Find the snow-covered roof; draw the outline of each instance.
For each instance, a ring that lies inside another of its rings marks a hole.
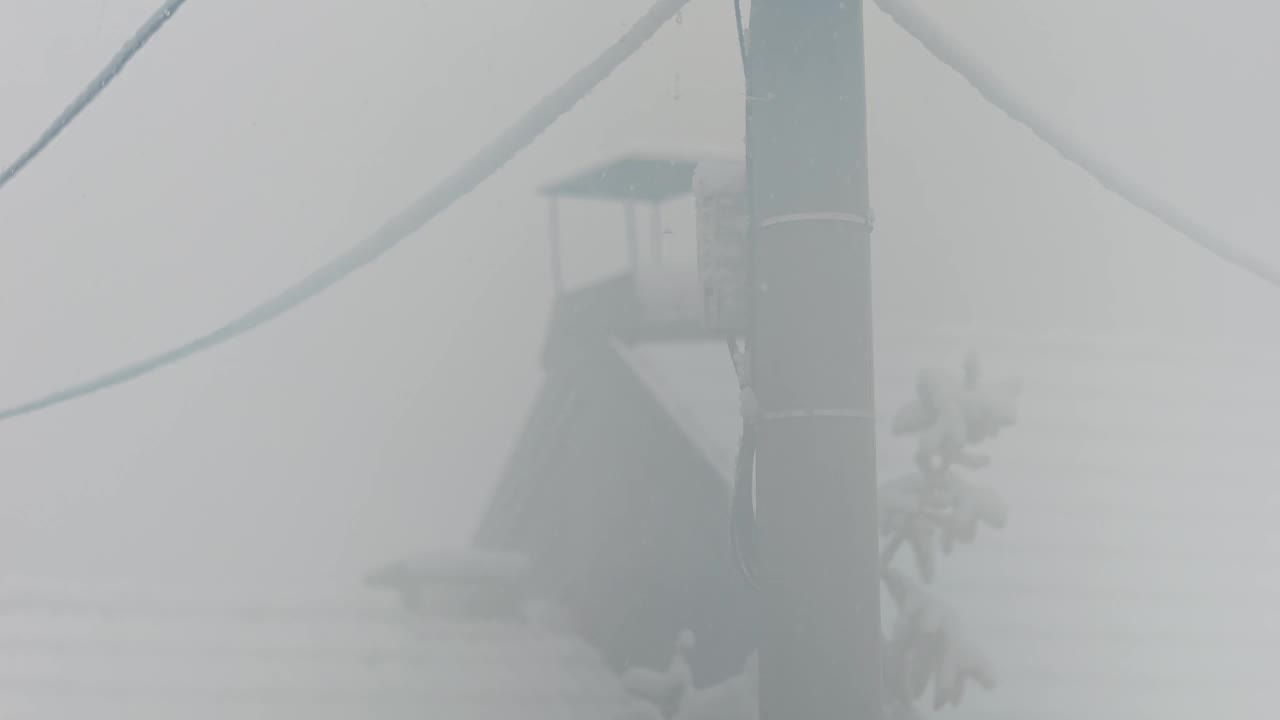
[[[379,594],[345,598],[253,598],[235,594],[119,589],[0,583],[0,716],[20,718],[173,719],[387,719],[496,720],[517,717],[532,720],[596,720],[617,715],[632,702],[599,657],[574,636],[515,622],[467,621],[410,615]]]
[[[620,200],[640,200],[663,202],[690,192],[696,161],[681,158],[646,155],[636,155],[619,158],[609,163],[588,169],[544,187],[543,193],[550,196]]]
[[[688,342],[673,342],[630,345],[615,340],[614,349],[647,388],[708,462],[728,481],[732,476],[736,447],[741,427],[738,384],[733,371],[727,344],[721,341],[700,340]]]
[[[993,379],[1016,374],[1023,382],[1018,424],[986,447],[994,464],[974,476],[998,489],[1008,505],[1009,527],[985,534],[941,562],[937,588],[989,653],[1001,678],[996,691],[970,693],[953,718],[1011,719],[1266,717],[1273,712],[1269,692],[1273,649],[1280,644],[1280,532],[1277,528],[1279,458],[1272,452],[1273,410],[1280,398],[1280,348],[1237,348],[1127,339],[950,333],[922,339],[880,341],[877,356],[877,403],[886,418],[912,394],[917,369],[941,364],[955,368],[972,342],[982,353]],[[736,380],[723,342],[617,345],[618,352],[673,418],[727,480],[740,428]],[[882,480],[907,470],[912,442],[890,437],[884,421],[878,448]]]

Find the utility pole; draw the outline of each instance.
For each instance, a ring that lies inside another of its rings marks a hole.
[[[750,21],[748,122],[754,218],[754,326],[750,374],[758,402],[756,508],[759,537],[759,577],[766,616],[760,658],[760,707],[763,720],[878,720],[882,715],[880,592],[876,493],[869,207],[862,7],[861,0],[753,0]]]

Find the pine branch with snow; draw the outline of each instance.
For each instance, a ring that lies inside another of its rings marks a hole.
[[[884,639],[883,661],[887,709],[892,720],[915,720],[919,715],[916,705],[933,688],[933,709],[959,704],[970,682],[989,690],[996,683],[995,671],[979,647],[972,643],[949,606],[924,585],[934,580],[939,554],[949,553],[956,545],[973,543],[981,526],[999,530],[1007,521],[1007,507],[993,487],[967,479],[959,469],[976,470],[987,466],[990,459],[975,448],[1016,422],[1016,402],[1020,389],[1019,383],[983,384],[977,355],[969,354],[960,377],[937,370],[924,370],[917,379],[916,396],[894,417],[894,433],[916,437],[915,469],[881,485],[879,496],[884,584],[894,602],[895,614],[888,637]],[[910,550],[920,583],[893,565],[903,548]]]
[[[941,370],[924,370],[918,377],[915,398],[899,411],[894,421],[893,430],[897,435],[915,435],[917,439],[917,463],[927,470],[945,469],[955,465],[975,469],[985,466],[988,461],[984,455],[973,452],[972,448],[997,435],[1016,421],[1016,402],[1021,386],[1016,381],[997,384],[983,384],[979,362],[975,354],[970,353],[965,362],[963,377],[957,377]]]
[[[950,608],[935,594],[898,570],[892,568],[885,571],[885,581],[897,610],[885,651],[886,684],[890,702],[905,707],[911,707],[933,687],[933,709],[960,703],[969,682],[976,683],[986,689],[994,688],[996,680],[995,672],[982,650],[968,639],[966,632]]]

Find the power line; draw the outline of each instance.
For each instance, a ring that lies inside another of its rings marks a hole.
[[[988,102],[1031,131],[1068,161],[1085,171],[1106,189],[1144,211],[1224,261],[1261,279],[1273,287],[1280,288],[1280,270],[1259,257],[1221,237],[1171,204],[1147,190],[1135,179],[1126,175],[1071,135],[1068,130],[1018,97],[1011,89],[1000,82],[992,71],[970,52],[950,38],[944,30],[910,0],[874,0],[880,9],[935,57],[966,79]]]
[[[142,48],[173,16],[187,0],[169,0],[152,14],[93,80],[54,120],[29,148],[0,173],[0,190],[6,185],[47,147],[110,83]]]
[[[744,75],[749,75],[748,55],[746,34],[741,0],[733,0],[733,6],[736,28],[737,38],[740,52]],[[746,95],[750,97],[749,90]]]
[[[651,10],[610,47],[528,110],[497,138],[441,182],[362,241],[290,287],[220,327],[177,346],[96,377],[0,411],[0,421],[32,413],[104,390],[150,373],[231,340],[285,314],[382,256],[491,176],[581,100],[635,52],[690,0],[658,0]]]

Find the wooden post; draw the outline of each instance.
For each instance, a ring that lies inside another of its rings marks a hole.
[[[761,589],[766,615],[760,658],[761,717],[767,720],[872,720],[882,717],[880,656],[879,573],[876,490],[869,206],[863,49],[862,3],[858,0],[754,0],[751,13],[749,138],[756,229],[752,379],[760,408],[756,465]]]
[[[551,196],[548,201],[548,224],[550,268],[554,296],[558,298],[564,293],[564,284],[561,249],[559,206],[558,198]]]
[[[629,270],[633,274],[637,272],[639,267],[638,233],[634,201],[626,201],[624,209]]]
[[[652,202],[650,209],[650,231],[651,253],[651,263],[656,266],[662,264],[663,248],[663,234],[661,205],[657,202]]]

